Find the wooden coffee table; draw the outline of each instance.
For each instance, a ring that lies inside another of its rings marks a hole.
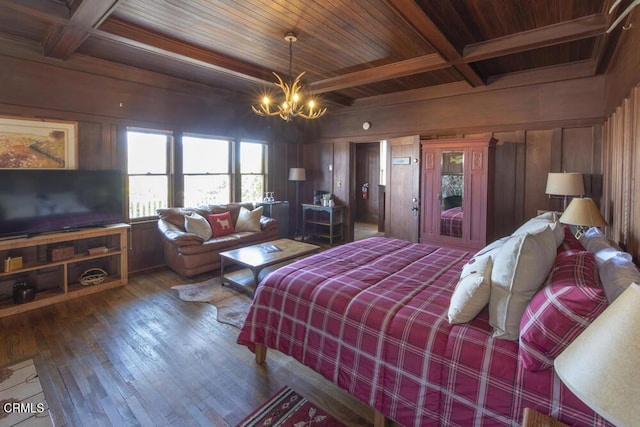
[[[252,295],[256,286],[259,282],[260,274],[265,268],[270,267],[270,270],[274,270],[295,260],[318,251],[320,247],[312,244],[288,239],[280,239],[274,241],[258,244],[220,253],[221,261],[220,274],[221,280],[223,285],[228,284],[239,286],[250,291]],[[246,268],[225,274],[224,271],[225,262],[231,262],[242,266]]]

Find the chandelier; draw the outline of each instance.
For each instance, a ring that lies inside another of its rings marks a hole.
[[[301,117],[305,119],[315,119],[324,115],[327,108],[318,108],[311,98],[305,105],[302,100],[301,87],[300,81],[305,72],[300,73],[295,79],[292,79],[292,70],[293,44],[297,39],[296,33],[291,32],[286,32],[284,38],[289,44],[289,69],[288,84],[276,73],[272,72],[278,81],[273,83],[283,91],[283,99],[279,102],[274,104],[267,95],[264,96],[261,103],[251,107],[256,114],[263,116],[279,116],[286,121],[290,121],[295,117]]]

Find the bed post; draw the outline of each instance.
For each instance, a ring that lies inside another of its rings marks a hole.
[[[265,362],[266,358],[267,348],[264,344],[260,344],[256,343],[255,346],[255,359],[257,364],[262,364]]]

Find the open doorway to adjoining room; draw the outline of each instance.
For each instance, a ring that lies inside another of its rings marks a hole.
[[[386,158],[386,141],[381,142],[355,143],[355,184],[356,188],[355,207],[354,240],[360,240],[368,237],[384,235],[384,189]]]

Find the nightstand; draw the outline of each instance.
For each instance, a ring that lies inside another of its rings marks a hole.
[[[566,424],[552,418],[546,415],[544,415],[530,408],[525,408],[523,418],[522,427],[570,427]]]

